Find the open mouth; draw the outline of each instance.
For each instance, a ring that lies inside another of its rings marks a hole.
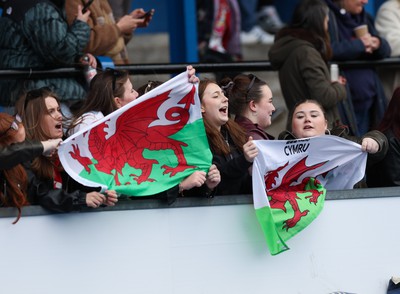
[[[58,123],[55,127],[56,129],[61,130],[62,130],[62,123]]]
[[[309,126],[304,126],[306,127],[302,128],[306,130],[313,129],[313,127],[308,125]]]
[[[219,112],[220,112],[224,114],[227,114],[228,110],[228,108],[229,107],[225,106],[221,108],[220,107]]]

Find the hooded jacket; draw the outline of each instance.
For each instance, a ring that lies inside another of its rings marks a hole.
[[[344,86],[336,82],[331,82],[328,66],[313,44],[302,37],[308,33],[304,30],[300,29],[287,29],[286,33],[281,34],[269,51],[269,57],[272,67],[279,70],[279,78],[281,89],[289,111],[292,111],[297,102],[307,99],[312,99],[317,101],[323,106],[326,111],[326,116],[330,128],[341,124],[340,116],[337,107],[338,102],[346,97],[346,91]]]

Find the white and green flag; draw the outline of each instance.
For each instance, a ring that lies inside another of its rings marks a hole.
[[[256,158],[253,165],[253,195],[256,214],[263,231],[271,254],[275,255],[289,249],[285,242],[309,225],[318,215],[323,208],[326,190],[352,189],[355,184],[363,178],[365,171],[367,153],[362,151],[360,145],[345,139],[334,136],[328,135],[298,140],[281,141],[277,140],[260,140],[254,141],[259,149],[259,154]]]
[[[212,155],[209,148],[201,113],[200,102],[197,91],[197,85],[188,82],[188,74],[184,72],[93,124],[65,140],[59,149],[59,156],[63,166],[70,176],[84,185],[94,187],[100,186],[104,189],[111,189],[123,194],[131,196],[139,196],[152,195],[166,190],[178,184],[196,170],[208,171],[212,160]]]

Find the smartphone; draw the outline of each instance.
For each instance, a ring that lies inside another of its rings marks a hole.
[[[153,15],[154,13],[154,9],[151,9],[145,13],[141,18],[142,19],[147,18]]]
[[[82,14],[86,13],[86,12],[91,4],[92,4],[94,0],[88,0],[84,5],[82,10]]]

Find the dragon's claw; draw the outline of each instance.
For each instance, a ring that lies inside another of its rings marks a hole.
[[[161,168],[165,169],[163,173],[164,175],[170,173],[170,177],[175,176],[177,173],[185,171],[187,169],[191,169],[197,167],[195,166],[187,166],[189,165],[182,166],[172,167],[165,165],[164,164]]]
[[[151,178],[147,178],[142,176],[139,176],[134,174],[130,174],[130,175],[133,179],[134,180],[136,181],[138,185],[144,182],[155,182],[156,180]]]

